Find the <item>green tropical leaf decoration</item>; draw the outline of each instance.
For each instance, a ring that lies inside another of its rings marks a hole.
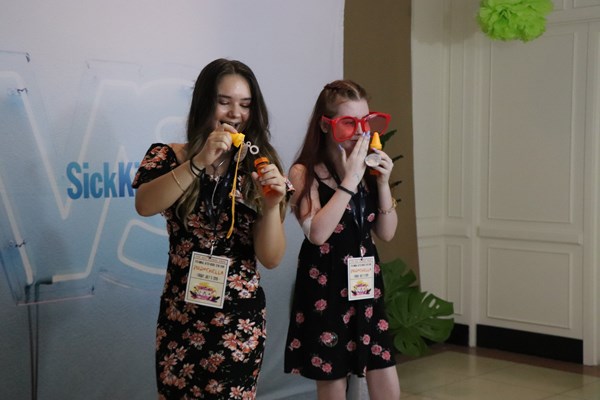
[[[450,336],[455,322],[451,317],[454,313],[453,304],[434,295],[420,290],[416,283],[416,276],[401,259],[396,259],[387,263],[381,263],[385,292],[384,300],[389,321],[389,328],[394,338],[394,345],[400,353],[412,356],[421,356],[429,350],[425,339],[435,342],[443,342]]]
[[[389,131],[384,134],[380,136],[380,140],[383,148],[385,147],[385,143],[393,136],[394,136],[397,131],[396,129]]]
[[[404,156],[403,155],[399,155],[397,156],[396,156],[392,158],[392,162],[394,163],[398,160],[404,158]]]
[[[391,302],[393,298],[407,294],[409,288],[414,287],[417,281],[416,276],[401,259],[396,259],[392,261],[380,263],[380,267],[382,271],[385,291],[384,298],[386,305]]]
[[[425,341],[421,338],[416,330],[409,328],[400,328],[396,333],[394,337],[394,345],[399,352],[406,355],[417,357],[427,353],[428,347]]]

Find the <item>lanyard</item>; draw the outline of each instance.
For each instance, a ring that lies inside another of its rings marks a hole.
[[[238,173],[240,162],[243,156],[242,152],[244,148],[243,143],[230,162],[224,179],[217,178],[209,204],[207,197],[204,195],[205,204],[207,204],[206,211],[211,222],[213,230],[213,239],[211,242],[211,246],[210,255],[212,256],[215,244],[218,242],[217,235],[217,229],[218,211],[228,196],[231,200],[231,224],[226,236],[228,240],[233,233],[235,220],[235,204],[237,185]],[[222,179],[225,181],[224,185],[218,186]],[[218,199],[218,205],[214,201],[216,196]],[[227,194],[230,186],[231,186],[231,191]],[[234,169],[231,165],[235,165]],[[235,158],[235,163],[233,162]]]
[[[212,192],[208,191],[200,190],[200,195],[206,206],[206,212],[212,228],[213,234],[213,238],[210,243],[211,243],[210,255],[212,256],[214,248],[218,241],[217,232],[217,226],[219,214],[219,211],[227,201],[228,195],[228,189],[231,184],[232,171],[230,162],[226,174],[222,177],[216,177],[215,185]]]
[[[351,207],[355,222],[358,228],[360,237],[359,240],[359,253],[362,258],[364,256],[364,252],[362,244],[363,239],[366,237],[366,228],[365,224],[366,212],[366,191],[362,183],[358,185],[357,191],[357,195],[353,197],[350,201],[350,207]],[[357,197],[358,203],[357,205],[353,198]]]

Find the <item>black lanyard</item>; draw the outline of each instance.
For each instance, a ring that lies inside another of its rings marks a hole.
[[[212,228],[213,234],[213,240],[211,240],[211,246],[210,255],[212,256],[214,248],[219,240],[217,236],[217,226],[219,214],[219,211],[228,200],[229,196],[229,192],[232,185],[231,181],[233,174],[230,161],[226,174],[222,177],[216,177],[215,185],[212,191],[208,191],[200,190],[200,195],[206,207],[206,212]]]

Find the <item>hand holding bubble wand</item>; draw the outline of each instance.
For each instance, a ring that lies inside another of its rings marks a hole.
[[[235,217],[234,219],[235,211],[235,195],[237,188],[237,175],[240,161],[244,159],[249,151],[253,155],[258,155],[260,150],[257,145],[253,145],[250,141],[244,142],[245,136],[242,132],[235,133],[231,133],[233,147],[238,147],[239,149],[236,156],[236,164],[231,193],[229,193],[232,203],[232,212],[231,225],[226,237],[229,238],[233,232]],[[269,161],[267,157],[260,157],[253,161],[257,172],[261,177],[262,173],[262,168],[269,164]],[[269,186],[263,186],[263,193],[267,194],[271,192],[272,188]]]
[[[367,166],[372,168],[379,165],[381,161],[381,156],[375,152],[370,152],[365,158],[365,163]],[[372,136],[371,141],[369,146],[371,149],[382,150],[382,144],[380,138],[379,132],[375,131]],[[377,175],[380,173],[374,169],[370,169],[370,175]]]

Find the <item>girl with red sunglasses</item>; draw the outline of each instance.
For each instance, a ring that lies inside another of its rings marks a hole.
[[[373,234],[385,241],[391,240],[396,232],[397,216],[389,184],[393,162],[385,152],[370,148],[371,134],[384,134],[390,119],[388,114],[369,111],[366,92],[360,85],[348,80],[339,80],[326,85],[316,101],[303,145],[290,170],[289,177],[296,191],[289,202],[306,236],[300,252],[285,354],[285,372],[298,374],[316,381],[318,399],[345,399],[347,379],[350,374],[366,378],[371,399],[398,399],[400,390],[386,314],[384,308],[383,281]],[[366,164],[367,153],[375,153],[377,161]],[[367,169],[375,170],[375,174],[365,173]]]

